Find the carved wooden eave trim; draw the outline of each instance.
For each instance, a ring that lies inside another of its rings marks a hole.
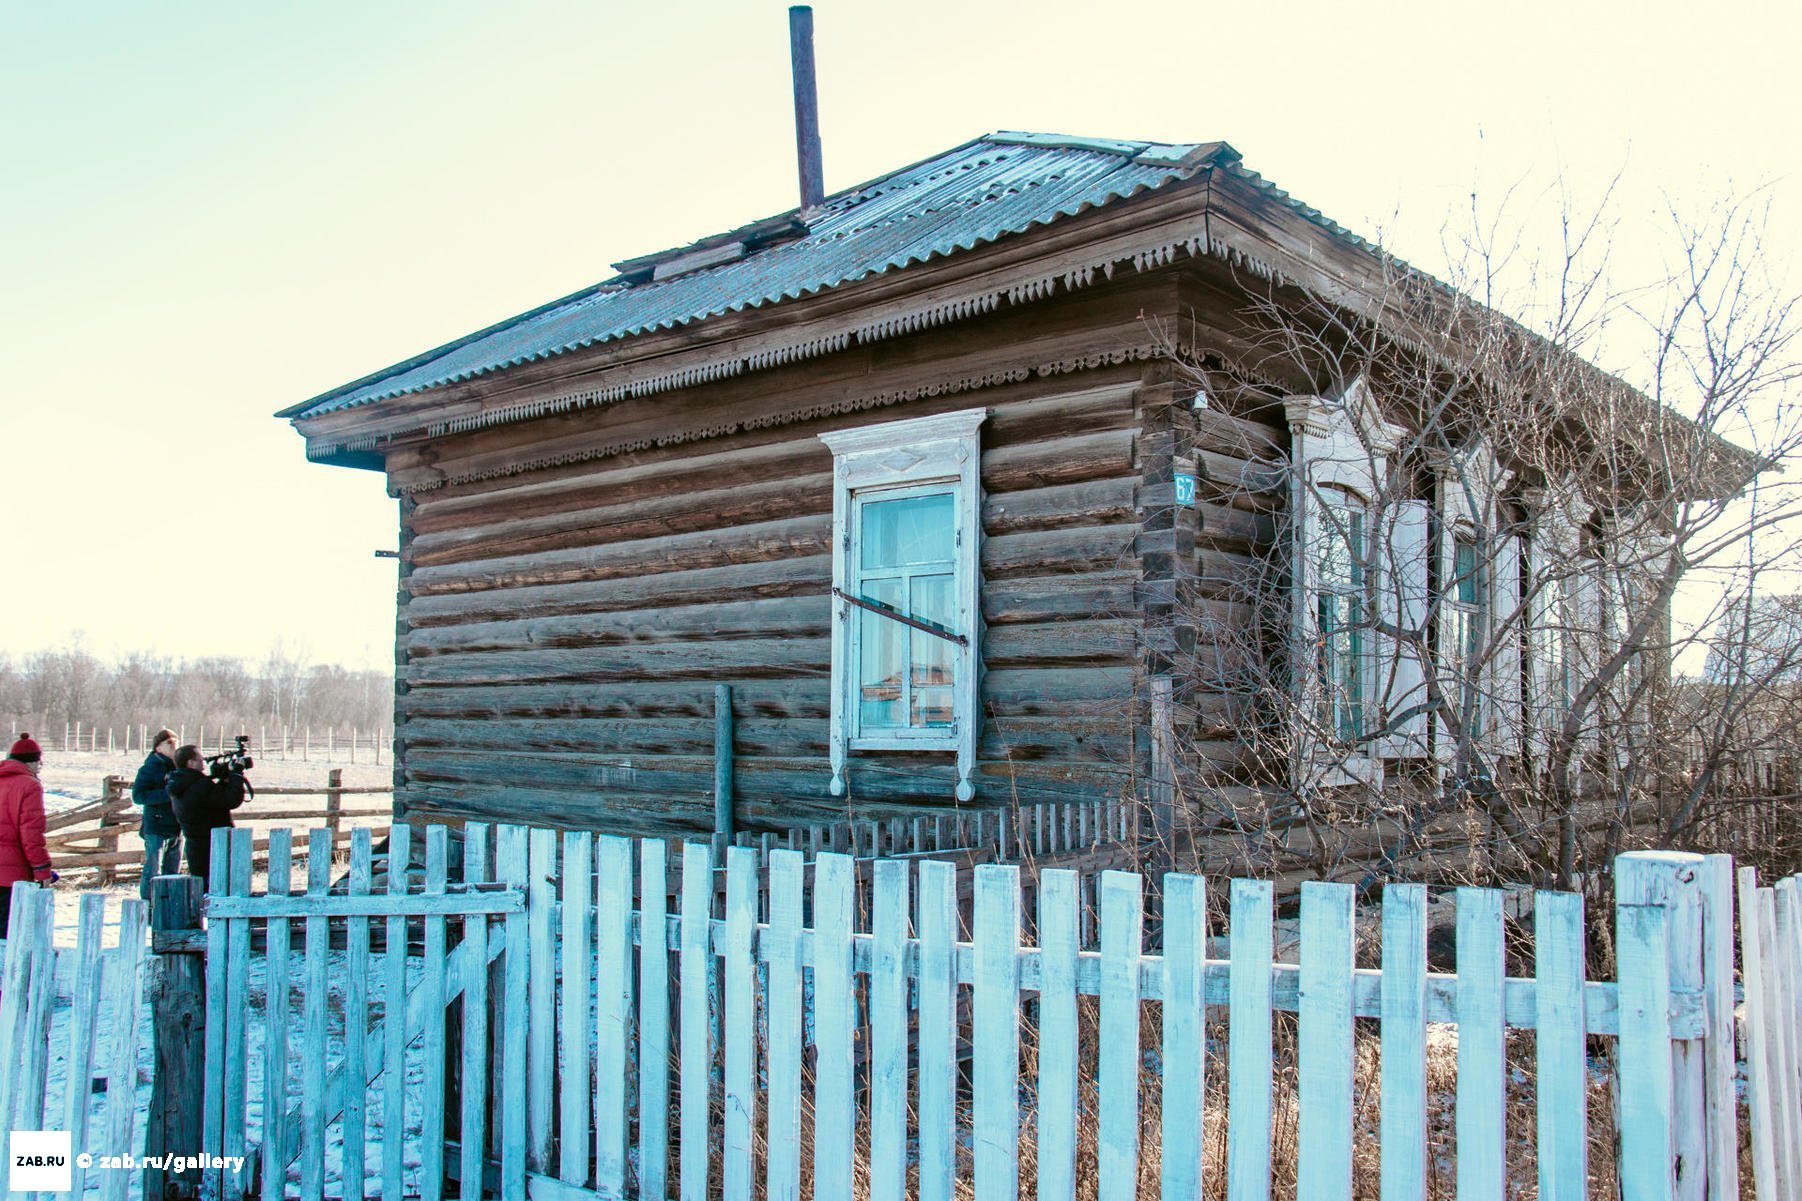
[[[1077,222],[1100,236],[1083,237],[1068,227],[1046,227],[1058,235],[1022,262],[1015,246],[996,244],[1012,261],[977,270],[953,281],[859,306],[848,296],[858,285],[823,295],[844,311],[809,318],[790,305],[771,306],[750,318],[780,327],[747,333],[646,358],[633,359],[594,369],[579,387],[569,387],[567,370],[559,390],[555,380],[528,385],[533,395],[522,396],[504,388],[495,395],[495,377],[293,421],[308,440],[308,457],[324,459],[346,451],[375,450],[402,440],[479,429],[672,390],[812,358],[993,313],[1003,306],[1027,305],[1113,278],[1119,270],[1156,271],[1184,257],[1207,253],[1207,212],[1199,191],[1190,187],[1146,198],[1157,205],[1124,204],[1132,213],[1107,213],[1100,226]],[[619,344],[609,344],[603,353],[617,357]],[[951,258],[945,268],[970,265]],[[873,283],[892,286],[883,276]]]
[[[1210,171],[1195,180],[1096,211],[1090,219],[1053,224],[1026,238],[1003,240],[978,252],[831,290],[812,298],[733,313],[651,336],[645,344],[608,342],[578,360],[551,360],[437,389],[293,421],[307,440],[308,458],[321,459],[605,405],[782,366],[1040,301],[1113,279],[1118,271],[1153,272],[1186,258],[1212,257],[1257,276],[1375,316],[1382,298],[1368,289],[1383,273],[1373,254],[1251,189],[1238,188],[1226,206]],[[1092,354],[1069,364],[1068,371],[1100,364]]]

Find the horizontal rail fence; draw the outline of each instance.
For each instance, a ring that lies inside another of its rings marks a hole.
[[[1038,802],[1015,807],[942,812],[910,818],[859,819],[792,827],[779,833],[738,833],[730,839],[716,835],[707,839],[715,857],[723,861],[728,846],[756,848],[764,857],[779,849],[806,851],[810,858],[821,853],[849,854],[858,858],[901,857],[953,857],[970,866],[983,862],[1016,862],[1073,867],[1088,871],[1135,868],[1139,862],[1138,805],[1112,798],[1108,800]]]
[[[233,750],[236,735],[256,733],[250,753],[272,759],[309,759],[321,755],[328,761],[342,758],[347,762],[383,763],[383,748],[391,742],[392,731],[382,727],[360,728],[351,723],[304,725],[205,722],[194,725],[194,743],[207,755]],[[44,747],[66,753],[149,754],[149,740],[159,727],[146,723],[120,725],[62,721],[60,738],[53,733],[54,727],[48,720],[14,717],[9,720],[8,744],[19,736],[20,730],[30,730]],[[179,722],[174,728],[178,745],[188,743],[189,726]]]
[[[58,873],[77,884],[102,884],[141,878],[144,857],[139,835],[141,809],[131,800],[130,779],[110,775],[103,778],[101,798],[46,817],[46,844]],[[375,824],[386,826],[392,814],[391,786],[346,786],[339,769],[329,769],[324,786],[257,787],[255,797],[234,813],[235,820],[255,830],[255,857],[259,867],[267,861],[268,833],[263,827],[276,822],[317,821],[330,831],[339,855],[344,854],[346,831],[353,826]]]
[[[55,892],[27,883],[13,884],[0,983],[0,1143],[13,1131],[69,1131],[73,1196],[80,1197],[91,1180],[105,1201],[125,1201],[132,1173],[121,1169],[89,1174],[81,1155],[121,1156],[142,1151],[138,1082],[147,921],[146,905],[135,899],[118,902],[117,944],[102,945],[109,899],[94,893],[80,899],[75,946],[57,949],[54,937]],[[14,1163],[7,1145],[5,1164]]]
[[[1428,1111],[1445,1102],[1428,1083],[1429,1027],[1456,1026],[1455,1171],[1459,1196],[1505,1196],[1517,1113],[1508,1109],[1510,1030],[1532,1030],[1533,1182],[1543,1198],[1582,1198],[1590,1187],[1591,1039],[1609,1042],[1621,1190],[1629,1198],[1736,1197],[1731,864],[1726,857],[1637,852],[1619,859],[1613,928],[1618,980],[1587,980],[1583,898],[1540,892],[1534,909],[1530,976],[1507,975],[1502,893],[1469,888],[1456,892],[1457,973],[1428,970],[1426,889],[1397,883],[1383,893],[1377,968],[1360,968],[1353,887],[1312,881],[1301,888],[1296,962],[1274,955],[1275,898],[1269,882],[1103,872],[1096,881],[1094,936],[1083,933],[1081,873],[937,857],[859,859],[822,850],[684,844],[474,823],[463,828],[461,882],[453,881],[447,829],[393,829],[394,863],[423,841],[423,870],[388,871],[381,891],[368,831],[354,832],[348,880],[333,886],[326,834],[310,835],[303,893],[293,894],[292,837],[274,833],[267,891],[252,891],[248,834],[220,832],[209,903],[206,1151],[252,1155],[252,1168],[211,1182],[226,1197],[294,1182],[302,1195],[580,1197],[900,1197],[1073,1198],[1089,1176],[1105,1198],[1271,1195],[1275,1107],[1294,1107],[1293,1171],[1311,1199],[1351,1197],[1361,1039],[1380,1040],[1380,1162],[1384,1197],[1429,1195]],[[1225,1102],[1225,1140],[1203,1138]],[[1793,1006],[1769,1035],[1794,1039]],[[1793,989],[1792,966],[1771,973]]]

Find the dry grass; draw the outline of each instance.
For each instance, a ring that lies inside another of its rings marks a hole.
[[[1456,1034],[1452,1027],[1431,1028],[1427,1060],[1427,1197],[1449,1201],[1456,1197]],[[1533,1034],[1529,1031],[1510,1031],[1507,1044],[1506,1159],[1509,1198],[1530,1199],[1538,1195]],[[1272,1197],[1298,1197],[1298,1111],[1295,1015],[1278,1013],[1275,1020],[1272,1125],[1270,1142]],[[1375,1021],[1359,1020],[1354,1065],[1354,1197],[1376,1197],[1380,1190],[1380,1042]],[[1226,1185],[1228,1129],[1227,1023],[1224,1018],[1210,1022],[1202,1139],[1205,1198],[1224,1200]],[[1080,1201],[1097,1201],[1099,1193],[1096,1058],[1099,1002],[1087,997],[1079,999],[1082,1072],[1077,1129],[1077,1196]],[[1140,1074],[1140,1151],[1137,1181],[1139,1196],[1158,1197],[1162,1167],[1161,1084],[1154,1057],[1160,1038],[1158,1005],[1145,1003],[1140,1043],[1148,1066]],[[1589,1075],[1590,1194],[1616,1194],[1615,1103],[1605,1065],[1596,1064]],[[1022,1029],[1020,1196],[1033,1197],[1037,1188],[1036,1031],[1029,1021]],[[860,1090],[854,1164],[854,1196],[861,1201],[870,1197],[868,1093]],[[976,1201],[968,1136],[971,1120],[968,1092],[959,1095],[958,1198]],[[812,1070],[804,1067],[801,1163],[803,1196],[812,1195]],[[763,1196],[767,1153],[765,1115],[759,1112],[755,1126],[755,1194]],[[718,1135],[721,1112],[716,1089],[713,1130],[715,1187],[719,1181]],[[918,1197],[917,1166],[909,1163],[902,1196]],[[675,1155],[672,1148],[670,1179],[676,1180]]]

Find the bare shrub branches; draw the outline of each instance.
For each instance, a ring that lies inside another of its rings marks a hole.
[[[1202,327],[1171,343],[1203,400],[1193,436],[1208,504],[1271,514],[1275,537],[1253,557],[1199,553],[1195,609],[1190,729],[1234,728],[1249,760],[1237,780],[1259,786],[1258,796],[1222,799],[1218,781],[1191,761],[1189,811],[1212,847],[1237,841],[1233,857],[1252,870],[1355,874],[1368,881],[1447,864],[1439,851],[1456,846],[1461,877],[1524,872],[1565,885],[1599,876],[1616,853],[1633,845],[1755,841],[1721,826],[1744,795],[1721,785],[1751,758],[1795,760],[1802,711],[1802,625],[1751,620],[1752,598],[1802,590],[1802,478],[1788,470],[1802,447],[1796,296],[1766,269],[1760,197],[1719,205],[1697,222],[1670,215],[1669,276],[1652,286],[1620,287],[1607,197],[1589,213],[1563,209],[1557,252],[1533,262],[1515,226],[1476,212],[1445,240],[1455,257],[1449,287],[1386,260],[1376,294],[1329,302],[1291,287],[1238,280],[1251,299],[1225,353]],[[1289,435],[1286,448],[1234,435],[1235,425]],[[1619,379],[1593,364],[1626,363]]]

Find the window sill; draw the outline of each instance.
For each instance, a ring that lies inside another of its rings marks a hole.
[[[958,751],[958,737],[954,731],[935,732],[929,733],[856,736],[847,741],[849,751],[889,751],[894,750],[948,752]]]

